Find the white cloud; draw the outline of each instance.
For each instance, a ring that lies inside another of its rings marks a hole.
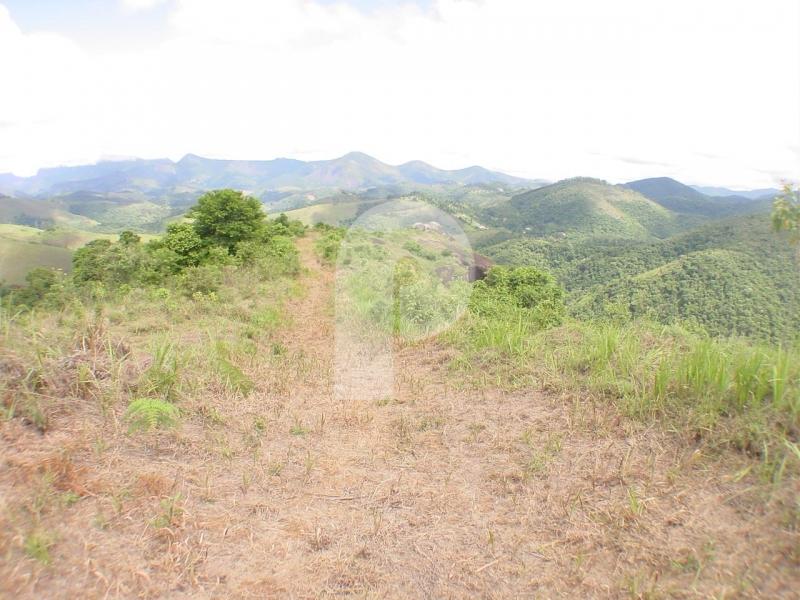
[[[92,160],[104,155],[179,156],[186,152],[228,157],[265,158],[288,154],[326,158],[358,148],[393,163],[418,158],[449,168],[476,163],[528,176],[554,178],[583,174],[618,180],[664,174],[691,182],[749,186],[772,184],[772,173],[798,178],[800,132],[797,37],[798,3],[789,0],[760,3],[737,0],[655,2],[570,0],[554,3],[507,0],[439,0],[427,11],[409,3],[364,14],[346,3],[320,4],[312,1],[176,0],[171,8],[169,38],[147,50],[87,53],[59,36],[23,36],[0,9],[0,67],[18,96],[10,101],[0,94],[0,121],[13,123],[0,135],[0,169],[29,170],[47,164]],[[39,74],[34,84],[26,83],[32,70]]]
[[[147,10],[153,8],[158,5],[166,2],[168,0],[121,0],[121,4],[126,10],[135,11]]]

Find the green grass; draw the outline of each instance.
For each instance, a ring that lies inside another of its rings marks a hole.
[[[512,386],[516,383],[523,385],[532,377],[548,386],[577,391],[614,403],[626,414],[641,421],[667,423],[713,444],[732,447],[763,459],[791,457],[791,444],[796,443],[800,430],[800,347],[753,345],[743,340],[710,338],[675,327],[665,327],[643,322],[623,324],[573,321],[563,326],[544,331],[534,331],[526,321],[482,318],[469,315],[444,338],[463,350],[463,356],[456,364],[467,365],[479,360],[495,374],[490,380]]]
[[[321,203],[289,211],[285,213],[290,219],[296,219],[309,226],[319,223],[323,223],[334,226],[339,225],[356,217],[364,203],[360,201],[354,202]]]
[[[41,266],[54,268],[68,271],[71,267],[72,252],[66,248],[0,237],[0,281],[4,281],[10,284],[23,284],[27,273],[33,268]]]
[[[95,239],[107,239],[115,241],[118,235],[101,233],[65,227],[45,230],[27,226],[0,222],[0,280],[10,284],[24,284],[27,272],[36,267],[50,267],[68,272],[72,266],[72,251]],[[156,236],[141,233],[142,241],[148,241]]]

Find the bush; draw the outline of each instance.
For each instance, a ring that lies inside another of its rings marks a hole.
[[[284,236],[275,236],[264,242],[249,241],[238,244],[236,254],[237,261],[240,265],[252,267],[261,278],[270,278],[282,275],[296,274],[300,269],[299,254],[295,245],[291,238]]]
[[[25,277],[27,286],[17,290],[13,290],[10,295],[12,303],[19,306],[31,307],[42,304],[54,308],[63,306],[65,297],[64,292],[64,274],[53,269],[42,267],[38,267],[31,270]]]
[[[565,312],[564,291],[550,274],[532,267],[509,267],[495,266],[490,269],[485,279],[475,283],[470,301],[470,310],[477,315],[492,318],[509,318],[513,312],[522,311],[522,317],[529,321],[537,327],[544,328],[560,324],[563,320]]]
[[[217,265],[200,265],[185,269],[180,276],[179,281],[181,289],[185,295],[191,297],[198,293],[205,295],[219,291],[223,278],[223,271],[221,267]]]
[[[322,236],[315,241],[315,251],[323,262],[330,264],[336,261],[344,234],[344,230],[340,228],[332,228],[328,226],[321,227],[315,226],[316,230],[324,232]]]

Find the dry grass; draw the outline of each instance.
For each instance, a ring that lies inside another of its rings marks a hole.
[[[62,380],[43,383],[38,393],[51,395],[44,431],[17,416],[0,422],[0,596],[23,598],[306,598],[354,596],[367,598],[654,597],[792,597],[800,583],[800,512],[796,480],[773,486],[762,484],[743,455],[713,454],[675,434],[631,423],[602,402],[532,389],[466,388],[451,375],[453,351],[431,342],[398,348],[396,394],[380,402],[334,401],[332,391],[331,271],[313,260],[309,240],[300,241],[307,272],[300,278],[305,293],[289,295],[286,308],[292,325],[255,339],[256,351],[236,353],[238,367],[257,385],[251,394],[232,393],[211,374],[192,371],[180,389],[181,427],[130,436],[123,420],[125,403],[148,364],[154,333],[140,329],[153,315],[110,323],[101,339],[128,339],[128,352],[88,351],[77,361],[95,375],[77,387],[79,368],[64,366]],[[201,360],[210,345],[196,322],[177,320],[171,336],[193,360]],[[28,372],[19,354],[3,353],[2,378],[18,383]],[[22,393],[20,385],[8,384],[3,401]],[[43,361],[43,373],[59,357]]]

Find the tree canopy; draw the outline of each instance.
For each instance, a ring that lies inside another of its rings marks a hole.
[[[256,238],[264,228],[266,215],[259,200],[248,196],[239,191],[224,189],[209,192],[200,197],[197,204],[189,211],[189,216],[194,219],[193,226],[198,235],[212,244],[225,247],[233,254],[238,243]]]

